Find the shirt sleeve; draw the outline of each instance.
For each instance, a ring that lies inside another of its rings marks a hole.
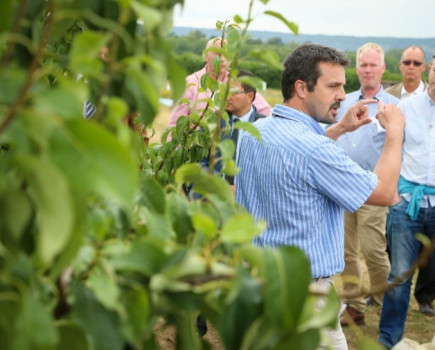
[[[347,155],[334,141],[326,140],[319,145],[310,155],[308,181],[316,190],[323,194],[349,212],[354,212],[364,204],[376,187],[378,182],[378,178],[374,173],[364,170]]]

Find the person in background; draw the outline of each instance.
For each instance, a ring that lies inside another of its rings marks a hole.
[[[402,76],[402,82],[389,87],[385,91],[401,100],[421,93],[426,90],[428,85],[422,80],[422,76],[426,70],[425,57],[424,51],[419,46],[410,46],[403,51],[399,65],[399,69]]]
[[[402,76],[402,82],[388,88],[385,90],[401,100],[417,95],[426,91],[428,84],[421,79],[426,69],[424,50],[417,46],[410,46],[403,51],[399,65]],[[416,285],[414,291],[414,295],[419,305],[419,312],[429,316],[435,316],[435,310],[432,304],[435,299],[435,264],[432,263],[433,259],[428,261],[426,266],[420,266]]]
[[[348,109],[339,122],[335,123],[340,105],[344,100],[345,68],[349,61],[345,54],[332,48],[314,44],[303,44],[287,56],[282,74],[283,105],[275,105],[271,117],[258,120],[254,123],[263,138],[261,142],[248,133],[244,134],[239,151],[238,162],[240,173],[235,177],[236,201],[245,207],[254,218],[265,219],[268,225],[266,231],[254,239],[253,243],[258,246],[276,247],[289,245],[298,247],[306,253],[311,264],[312,284],[321,289],[333,287],[332,276],[342,271],[344,267],[344,248],[343,208],[352,213],[364,204],[387,206],[398,201],[397,189],[401,160],[401,149],[403,137],[404,119],[398,108],[379,102],[378,120],[386,131],[383,151],[373,172],[365,170],[347,156],[345,152],[334,140],[341,135],[370,122],[366,104],[375,100],[360,101]],[[336,349],[347,349],[347,343],[340,325],[337,319],[337,328],[326,331]],[[325,131],[318,123],[333,124]]]
[[[341,319],[341,326],[348,326],[351,319],[357,324],[364,323],[366,302],[362,289],[363,281],[363,276],[360,264],[359,249],[360,248],[367,266],[372,291],[369,303],[382,305],[382,294],[380,290],[386,285],[390,267],[387,251],[385,229],[388,208],[365,204],[353,213],[345,212],[345,268],[341,275],[343,284],[343,301],[347,305],[346,312]],[[385,92],[381,84],[382,76],[385,71],[384,52],[380,46],[374,43],[366,43],[357,50],[356,57],[356,71],[361,86],[359,90],[348,93],[338,112],[337,118],[339,122],[349,108],[357,102],[366,99],[373,99],[377,101],[368,105],[370,116],[375,116],[378,111],[378,101],[388,104],[398,104],[397,98]],[[383,149],[386,132],[374,118],[372,123],[363,126],[359,129],[341,136],[337,141],[350,157],[364,169],[370,171],[374,170]]]
[[[391,262],[391,272],[387,281],[394,286],[384,294],[384,299],[379,327],[380,333],[379,342],[389,349],[395,345],[402,337],[404,330],[409,304],[413,273],[409,273],[416,261],[422,244],[416,237],[417,233],[422,234],[430,240],[435,240],[435,55],[429,68],[429,86],[425,92],[401,101],[398,105],[406,119],[405,134],[403,148],[403,160],[399,185],[400,202],[390,208],[387,227],[387,236]],[[432,252],[428,257],[430,266],[434,266],[435,256]]]
[[[217,77],[213,69],[213,61],[215,57],[219,56],[218,52],[208,51],[205,58],[206,64],[202,69],[186,77],[186,89],[182,96],[181,100],[186,99],[191,102],[180,102],[173,108],[169,122],[169,126],[175,126],[179,117],[184,116],[188,116],[194,110],[200,113],[203,111],[207,104],[207,103],[201,100],[210,98],[211,93],[208,91],[199,92],[198,89],[200,85],[201,78],[204,74],[209,73],[211,77],[215,79],[219,82],[225,82],[228,78],[228,73],[227,69],[229,64],[224,56],[220,55],[221,63]],[[268,116],[271,112],[271,107],[263,97],[258,93],[257,93],[253,103],[259,113]],[[213,47],[221,47],[222,43],[220,38],[215,38],[208,41],[206,48]]]

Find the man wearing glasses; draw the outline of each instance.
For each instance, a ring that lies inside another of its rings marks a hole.
[[[422,81],[422,76],[426,69],[424,50],[417,46],[410,46],[403,51],[399,66],[402,76],[402,82],[392,86],[386,89],[387,92],[397,97],[401,100],[420,94],[427,90],[428,84]],[[431,304],[435,298],[435,264],[429,261],[427,265],[420,268],[414,292],[414,295],[419,305],[419,312],[429,316],[435,316],[435,310]]]
[[[402,161],[399,184],[399,193],[401,200],[390,208],[387,227],[388,246],[390,250],[391,264],[391,272],[388,280],[392,288],[384,294],[383,305],[379,328],[380,332],[379,341],[389,349],[397,343],[403,335],[409,303],[413,272],[413,266],[417,259],[422,243],[415,234],[426,236],[426,240],[430,241],[435,239],[435,55],[429,68],[429,85],[425,92],[401,101],[398,105],[406,119],[406,123],[402,156]],[[426,258],[433,266],[435,259],[435,254],[426,254]]]
[[[402,82],[387,88],[385,91],[402,100],[411,96],[419,94],[426,90],[427,84],[422,81],[422,75],[426,69],[424,52],[419,46],[410,46],[403,51],[400,63],[399,64],[399,68],[402,75]]]

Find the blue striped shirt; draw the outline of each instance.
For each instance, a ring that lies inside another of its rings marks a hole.
[[[246,132],[243,138],[239,156],[240,172],[236,178],[236,201],[242,205],[256,218],[264,218],[269,226],[263,234],[255,238],[253,243],[259,246],[272,246],[293,245],[301,248],[310,259],[313,278],[331,276],[342,271],[344,267],[344,246],[343,209],[354,213],[366,200],[377,186],[377,175],[362,169],[346,155],[336,142],[326,136],[322,127],[311,117],[298,111],[278,104],[273,111],[273,117],[259,120],[254,125],[261,131],[262,143]]]

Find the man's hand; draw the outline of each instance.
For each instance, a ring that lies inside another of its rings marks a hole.
[[[380,124],[386,131],[393,128],[397,128],[399,132],[403,132],[406,122],[404,117],[399,108],[391,104],[384,105],[381,101],[378,104],[378,112],[376,116]]]
[[[358,102],[349,108],[343,117],[339,122],[345,131],[349,132],[353,131],[366,124],[371,123],[372,119],[368,116],[369,110],[367,104],[379,102],[375,99],[366,99]]]

